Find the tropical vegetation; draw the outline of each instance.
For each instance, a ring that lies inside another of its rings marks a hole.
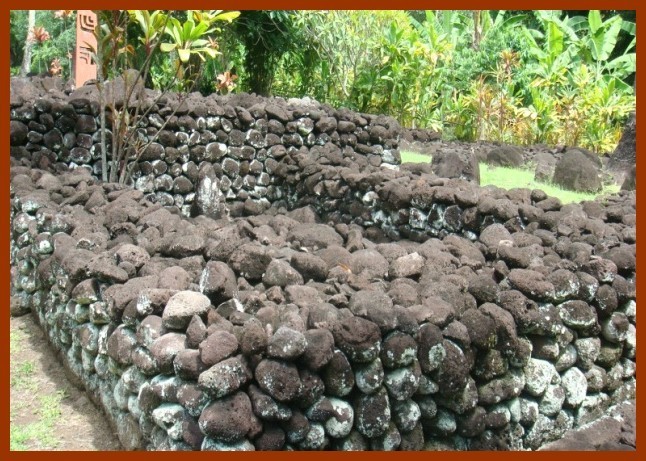
[[[202,93],[244,91],[288,97],[309,96],[319,101],[364,112],[386,113],[395,117],[405,126],[437,130],[447,139],[486,140],[518,144],[580,145],[600,153],[612,152],[618,141],[627,115],[635,109],[636,31],[634,11],[501,11],[471,10],[415,11],[257,11],[227,12],[215,10],[163,11],[136,11],[100,12],[102,74],[108,79],[128,68],[145,69],[147,86],[181,91],[198,90]],[[27,43],[31,44],[31,72],[69,76],[74,34],[73,11],[37,11],[34,27],[28,27],[28,11],[11,11],[11,72],[18,73]]]

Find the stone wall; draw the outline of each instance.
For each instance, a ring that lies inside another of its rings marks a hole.
[[[304,155],[314,159],[323,155],[333,159],[334,164],[353,162],[375,166],[386,164],[393,166],[399,163],[398,139],[401,128],[393,118],[352,112],[346,109],[339,110],[308,100],[267,99],[244,94],[225,97],[192,95],[181,101],[173,93],[159,99],[155,91],[141,89],[141,96],[131,105],[147,115],[139,119],[137,136],[143,145],[152,142],[140,155],[130,179],[135,188],[143,191],[149,200],[179,208],[185,216],[200,214],[220,215],[225,209],[208,209],[208,203],[197,203],[196,196],[202,182],[212,190],[212,199],[226,202],[227,212],[234,216],[243,215],[245,206],[255,213],[282,199],[283,188],[279,181],[284,165],[282,160],[288,153]],[[101,177],[100,123],[98,93],[94,86],[83,87],[71,93],[38,91],[30,81],[14,80],[12,84],[11,133],[11,156],[26,165],[52,170],[63,171],[69,168],[87,168],[95,177]]]
[[[635,396],[635,316],[634,195],[623,195],[603,203],[561,207],[548,198],[537,202],[559,214],[552,230],[547,219],[526,222],[524,230],[510,230],[482,212],[482,228],[475,241],[453,234],[414,240],[391,241],[377,228],[343,224],[324,225],[310,206],[287,211],[271,208],[261,215],[233,219],[184,218],[146,200],[143,192],[97,182],[81,171],[55,176],[36,169],[12,168],[12,264],[15,311],[31,309],[67,365],[108,413],[125,448],[174,449],[535,449],[571,428],[599,418],[608,406]]]
[[[96,181],[96,163],[64,173],[74,155],[96,156],[94,127],[96,106],[85,96],[68,103],[41,100],[12,107],[11,246],[13,313],[33,312],[66,365],[106,411],[126,449],[334,449],[339,450],[536,449],[570,429],[601,417],[608,406],[634,397],[636,332],[635,194],[626,192],[603,200],[565,206],[540,191],[498,189],[432,176],[428,166],[398,167],[396,125],[387,119],[339,111],[255,100],[221,106],[213,97],[201,106],[193,100],[151,156],[141,161],[135,181],[146,191]],[[150,191],[143,183],[156,185],[172,169],[177,171],[171,191]],[[266,143],[273,133],[281,143],[260,147],[257,132]],[[336,120],[336,131],[327,131],[319,122]],[[269,131],[270,124],[286,130],[280,135]],[[224,166],[243,168],[235,177]],[[288,144],[298,134],[304,146]],[[206,160],[216,150],[224,155]],[[276,118],[282,109],[288,120]],[[267,186],[257,183],[266,174]]]

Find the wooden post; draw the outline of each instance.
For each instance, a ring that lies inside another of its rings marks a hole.
[[[97,25],[97,15],[90,10],[77,10],[76,33],[76,45],[74,57],[74,79],[76,88],[81,87],[86,81],[97,78],[97,66],[93,59],[92,50],[96,50],[97,45],[97,41],[93,31]]]

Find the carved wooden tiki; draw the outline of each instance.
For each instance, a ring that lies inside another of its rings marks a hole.
[[[94,30],[97,25],[97,15],[90,10],[77,10],[77,16],[76,39],[76,46],[74,58],[74,72],[75,86],[79,89],[86,81],[97,78],[97,67],[92,54],[92,49],[96,49],[97,41],[94,35]]]

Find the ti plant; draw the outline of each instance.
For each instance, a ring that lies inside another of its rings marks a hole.
[[[147,148],[157,139],[157,134],[148,137],[139,127],[139,122],[172,87],[184,90],[179,96],[179,104],[175,107],[174,114],[189,91],[195,89],[196,79],[205,56],[214,57],[217,52],[216,42],[206,35],[218,30],[210,25],[212,21],[225,20],[229,21],[236,17],[237,12],[205,11],[189,11],[183,24],[175,16],[158,11],[131,11],[119,11],[99,12],[100,24],[95,31],[98,45],[95,54],[99,77],[98,87],[101,101],[101,123],[102,177],[104,181],[124,183],[131,181],[133,168]],[[143,87],[158,51],[167,52],[177,51],[178,61],[174,77],[151,104],[143,103],[132,104],[140,95],[133,99],[134,93]],[[105,78],[109,75],[113,77],[122,76],[124,88],[123,102],[117,107],[116,91],[112,91],[112,101],[106,101]],[[107,159],[106,118],[106,105],[111,113],[111,160],[109,165]],[[137,64],[137,69],[131,69],[136,55],[133,42],[136,38],[144,47],[144,61]],[[162,42],[168,35],[173,43]],[[128,30],[132,34],[134,26],[135,37],[128,37]],[[169,116],[158,132],[164,129]],[[194,57],[199,58],[197,63],[191,62]]]
[[[177,52],[177,57],[175,64],[176,74],[180,82],[185,86],[195,82],[201,68],[201,64],[206,61],[206,57],[213,59],[219,54],[217,41],[211,35],[220,29],[212,25],[219,21],[232,22],[240,13],[236,11],[224,12],[220,10],[202,11],[189,10],[187,14],[187,19],[182,23],[177,18],[171,17],[164,34],[171,40],[161,43],[160,49],[164,52]]]

